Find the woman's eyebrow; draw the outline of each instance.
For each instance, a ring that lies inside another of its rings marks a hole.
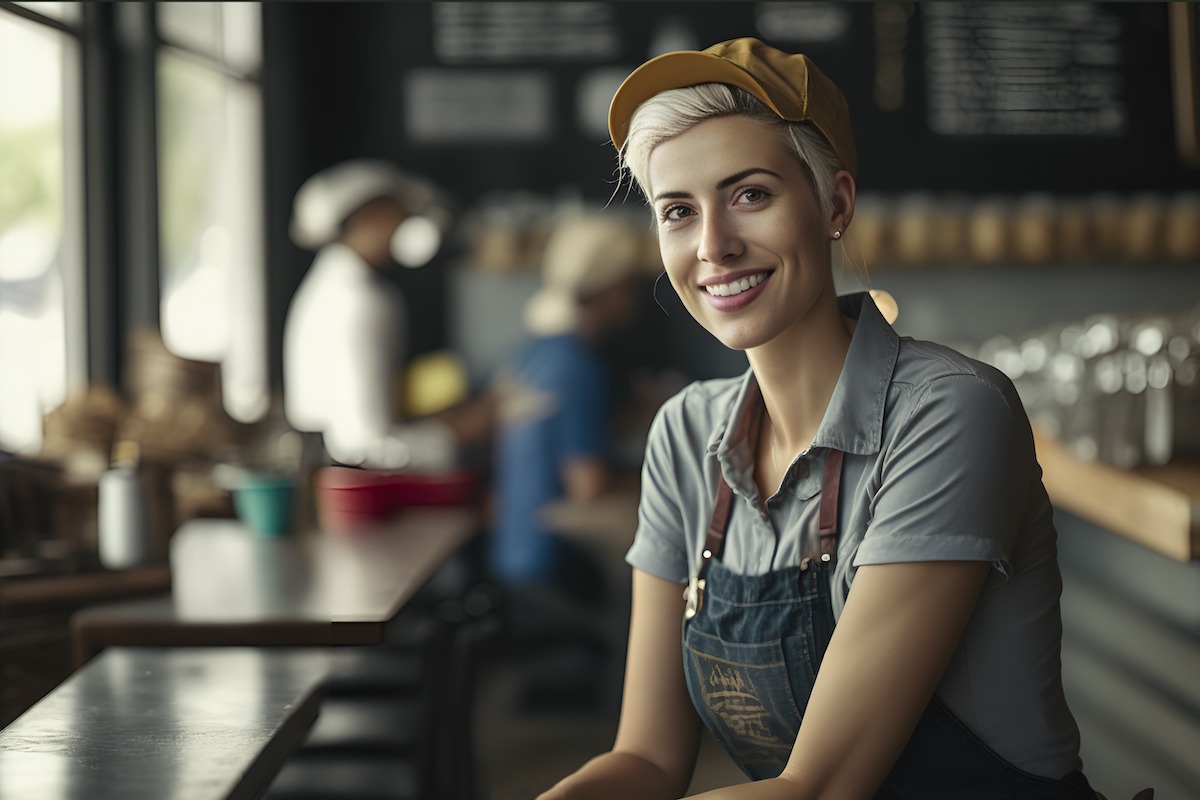
[[[716,185],[716,190],[723,190],[754,174],[766,174],[782,180],[782,175],[772,170],[761,167],[752,167],[740,171],[721,180]],[[654,202],[666,199],[687,199],[692,197],[691,193],[683,191],[669,191],[655,195]]]
[[[763,173],[782,179],[780,174],[772,170],[760,167],[752,167],[734,174],[720,181],[715,187],[719,190],[724,189],[754,174]]]
[[[692,197],[691,193],[682,191],[674,191],[670,192],[663,192],[654,196],[653,201],[657,202],[664,199],[687,199]]]

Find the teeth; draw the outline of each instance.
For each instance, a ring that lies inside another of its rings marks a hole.
[[[766,277],[768,273],[759,273],[739,280],[721,284],[709,285],[704,288],[709,294],[717,296],[734,296],[744,292],[761,283]]]

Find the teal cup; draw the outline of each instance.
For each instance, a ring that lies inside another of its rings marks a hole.
[[[283,535],[291,531],[295,489],[291,479],[285,477],[259,474],[247,474],[241,484],[232,490],[235,511],[239,518],[261,536],[272,537]]]

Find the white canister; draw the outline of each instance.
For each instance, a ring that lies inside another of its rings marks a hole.
[[[102,565],[109,569],[123,569],[147,563],[150,559],[149,537],[145,511],[145,496],[137,468],[120,466],[110,469],[100,476],[98,490],[98,533],[99,555]]]

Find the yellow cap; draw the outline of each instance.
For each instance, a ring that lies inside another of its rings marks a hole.
[[[742,88],[764,103],[782,119],[793,122],[810,121],[823,134],[853,176],[857,170],[857,156],[847,102],[838,87],[803,54],[789,54],[749,37],[720,42],[702,51],[678,51],[664,54],[648,61],[628,76],[614,95],[609,112],[609,128],[614,146],[619,150],[628,134],[631,117],[642,102],[663,91],[706,83],[722,83]]]

